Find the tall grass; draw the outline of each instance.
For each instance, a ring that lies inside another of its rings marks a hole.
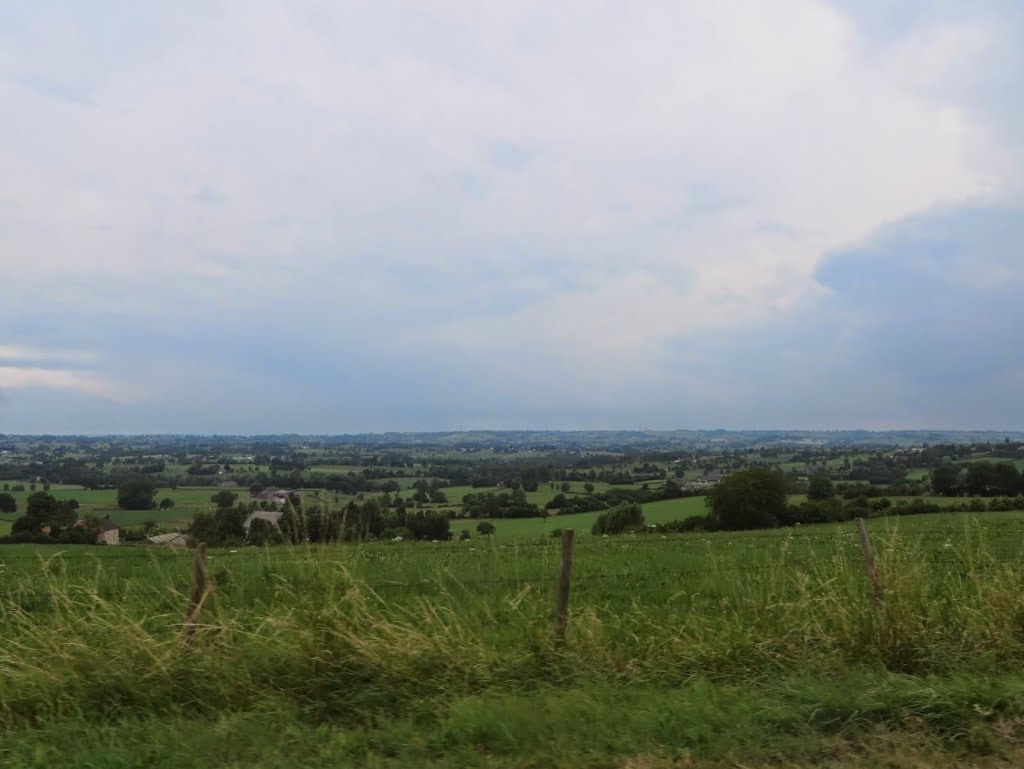
[[[916,675],[990,675],[1024,661],[1024,566],[969,526],[948,538],[891,531],[876,538],[878,565],[887,594],[881,608],[870,601],[855,537],[847,528],[831,527],[785,536],[697,536],[672,539],[600,539],[577,551],[568,642],[561,646],[553,640],[551,615],[557,546],[409,545],[293,549],[289,551],[214,553],[209,563],[213,589],[189,649],[180,643],[190,566],[189,556],[102,551],[93,559],[7,556],[0,609],[0,725],[8,729],[60,717],[226,713],[285,706],[314,721],[327,718],[367,725],[463,697],[588,686],[683,686],[698,679],[763,681],[778,676],[838,676],[854,669]]]

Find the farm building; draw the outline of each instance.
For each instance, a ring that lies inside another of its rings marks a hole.
[[[244,527],[247,533],[251,527],[253,520],[258,519],[266,520],[275,526],[278,526],[279,521],[283,513],[279,511],[257,510],[249,514],[243,522]]]
[[[280,503],[285,503],[293,496],[301,498],[302,491],[275,490],[269,491],[258,492],[251,494],[252,501],[258,501]]]
[[[147,541],[153,544],[158,545],[172,547],[180,547],[187,546],[189,541],[189,535],[177,532],[149,536],[147,537]]]
[[[721,481],[726,476],[716,473],[707,473],[699,478],[686,482],[683,487],[692,490],[706,488],[715,485]]]
[[[111,521],[109,516],[97,520],[93,519],[86,519],[77,521],[74,525],[77,528],[85,527],[96,523],[98,530],[96,544],[105,544],[116,545],[120,543],[120,533],[118,525]]]

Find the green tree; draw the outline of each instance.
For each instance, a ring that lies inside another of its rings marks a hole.
[[[451,538],[449,517],[443,513],[422,513],[409,515],[405,526],[416,540],[429,540],[446,541]]]
[[[155,499],[157,490],[155,483],[149,478],[140,476],[124,480],[118,485],[117,494],[117,501],[119,508],[127,510],[150,510],[156,507]]]
[[[78,518],[77,511],[80,504],[75,500],[58,500],[48,493],[41,491],[37,491],[29,496],[26,503],[26,514],[16,522],[22,530],[37,531],[46,526],[56,529],[65,528],[74,524]]]
[[[159,509],[165,511],[173,509],[175,506],[174,500],[169,497],[165,497],[159,504]]]
[[[990,496],[996,493],[997,482],[996,467],[995,463],[988,461],[981,461],[968,464],[965,485],[969,494],[973,496]]]
[[[269,521],[261,518],[256,518],[251,521],[248,537],[248,542],[253,545],[260,546],[282,544],[284,540],[283,536],[276,526]]]
[[[218,538],[218,526],[215,516],[209,512],[197,512],[193,517],[192,521],[188,529],[188,533],[195,543],[217,544]]]
[[[492,523],[488,521],[483,521],[477,524],[476,529],[478,533],[484,536],[492,536],[496,531],[496,526]]]
[[[247,515],[247,510],[241,506],[219,507],[214,514],[217,530],[217,543],[221,545],[228,545],[241,542],[245,537],[244,521]]]
[[[645,521],[641,506],[633,502],[626,502],[603,512],[599,515],[590,532],[595,536],[618,534],[627,530],[643,526]]]
[[[715,485],[706,498],[706,503],[718,526],[725,530],[739,530],[769,528],[777,526],[785,514],[789,482],[780,472],[764,467],[753,467],[732,473]]]
[[[15,513],[17,510],[17,502],[14,496],[9,493],[3,492],[5,493],[0,493],[0,512],[7,513]]]
[[[934,492],[940,495],[950,497],[957,495],[959,491],[959,484],[960,468],[955,465],[944,465],[934,469],[931,473],[931,485]]]
[[[1006,462],[1001,462],[996,464],[993,476],[993,483],[996,494],[1004,496],[1016,496],[1021,490],[1021,474],[1014,465]]]
[[[808,489],[808,499],[814,501],[819,501],[829,499],[833,497],[835,492],[832,481],[827,475],[821,474],[817,474],[810,478]]]
[[[227,490],[222,490],[211,496],[211,500],[219,509],[226,508],[230,508],[238,498],[238,494]]]

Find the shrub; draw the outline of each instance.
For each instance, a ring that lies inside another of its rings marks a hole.
[[[451,540],[450,519],[445,513],[421,513],[419,514],[410,514],[406,521],[406,526],[415,540]]]
[[[789,480],[777,471],[763,467],[754,467],[733,473],[721,481],[712,489],[707,498],[708,506],[717,519],[720,527],[725,530],[763,529],[778,526],[786,511]]]
[[[661,524],[655,527],[655,531],[659,533],[709,532],[718,530],[718,523],[713,513],[701,516],[693,516],[686,518]]]
[[[618,534],[629,529],[644,526],[644,518],[642,509],[638,503],[624,503],[601,513],[592,527],[592,534],[596,535],[613,534]]]

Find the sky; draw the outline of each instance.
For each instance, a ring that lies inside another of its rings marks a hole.
[[[0,1],[0,433],[335,433],[452,429],[909,428],[1023,429],[1024,421],[1024,5],[1017,0],[677,0],[510,2],[367,0]]]

